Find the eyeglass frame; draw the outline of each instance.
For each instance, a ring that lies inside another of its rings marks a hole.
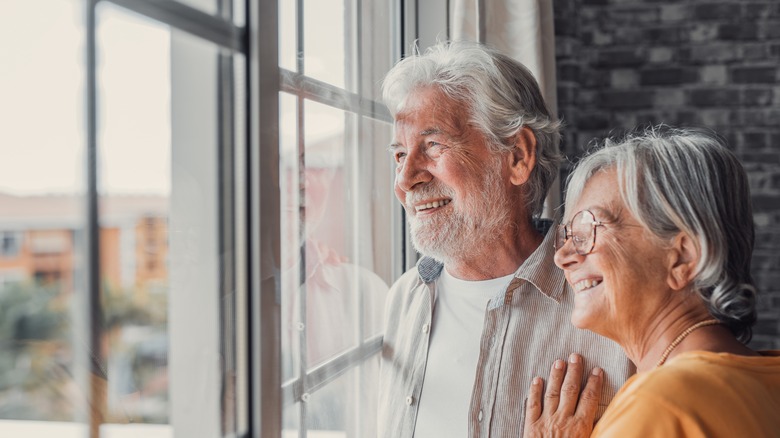
[[[556,251],[564,247],[569,240],[575,237],[571,231],[571,225],[577,216],[584,213],[588,213],[593,219],[591,222],[591,243],[590,248],[586,251],[581,251],[578,247],[576,241],[573,241],[573,246],[576,253],[583,256],[591,253],[595,247],[597,235],[595,228],[606,225],[601,221],[597,220],[595,215],[589,210],[585,209],[579,211],[573,215],[571,220],[564,224],[559,224],[555,229],[556,234],[553,243],[554,248]],[[563,229],[563,240],[560,239],[561,232]],[[560,247],[558,244],[560,240],[561,242]]]

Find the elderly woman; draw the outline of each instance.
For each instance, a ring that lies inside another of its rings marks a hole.
[[[558,231],[555,260],[576,292],[572,323],[611,339],[620,344],[638,370],[614,398],[590,436],[607,437],[780,437],[780,351],[756,352],[745,346],[756,318],[756,292],[750,272],[754,233],[748,181],[736,157],[713,137],[706,134],[662,127],[631,137],[617,144],[607,141],[606,146],[583,160],[570,177],[565,206],[565,224]],[[559,359],[553,366],[546,386],[538,376],[531,384],[526,413],[525,436],[589,436],[604,377],[602,370],[593,369],[579,398],[583,359],[574,353],[566,363]]]

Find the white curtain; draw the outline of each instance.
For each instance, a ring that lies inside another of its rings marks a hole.
[[[538,82],[548,107],[553,115],[557,115],[557,105],[553,9],[552,0],[451,0],[451,40],[465,40],[482,42],[499,50],[523,63],[534,75]],[[543,217],[552,217],[553,209],[560,204],[560,184],[557,179],[547,196]]]

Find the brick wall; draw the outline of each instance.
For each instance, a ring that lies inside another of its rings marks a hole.
[[[554,0],[556,37],[559,112],[566,124],[562,150],[575,163],[592,139],[620,133],[633,127],[660,123],[711,128],[723,136],[743,162],[750,178],[757,235],[753,263],[753,274],[761,293],[759,320],[751,347],[780,349],[780,1],[732,0],[728,1],[590,0]],[[565,179],[568,168],[561,170]]]

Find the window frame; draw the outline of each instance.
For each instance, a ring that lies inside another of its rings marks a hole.
[[[296,73],[280,69],[278,63],[266,61],[278,59],[278,5],[276,1],[243,1],[241,5],[246,14],[244,26],[235,25],[232,13],[233,0],[217,0],[218,14],[212,15],[180,2],[169,0],[84,0],[86,36],[86,221],[83,239],[86,262],[86,292],[76,304],[83,309],[86,323],[79,328],[91,352],[100,352],[102,314],[100,291],[100,226],[98,190],[97,62],[96,57],[96,6],[107,2],[201,38],[222,48],[219,64],[219,143],[229,146],[221,149],[218,166],[220,210],[226,212],[219,217],[220,251],[227,254],[220,269],[221,337],[222,353],[231,358],[225,362],[242,378],[231,383],[246,382],[247,394],[237,396],[238,405],[230,413],[233,431],[223,430],[222,436],[281,437],[282,392],[292,391],[294,399],[303,398],[304,388],[315,388],[327,384],[357,363],[381,350],[381,334],[369,339],[303,375],[297,382],[281,384],[281,357],[279,273],[281,220],[279,182],[279,91],[337,108],[358,116],[392,123],[389,113],[380,102],[364,100],[357,94]],[[433,44],[436,36],[447,35],[449,0],[435,0],[435,5],[417,0],[398,0],[394,6],[394,22],[400,38],[392,43],[396,59],[400,59],[414,41],[424,42],[421,46]],[[417,256],[410,244],[402,206],[394,202],[392,228],[393,276],[397,277],[416,262]],[[232,54],[244,54],[245,100],[237,101],[231,87],[236,68],[231,59]],[[231,337],[226,331],[228,319],[240,313],[246,325]],[[89,418],[90,437],[98,438],[99,418]],[[99,388],[89,379],[91,400],[99,399]],[[93,356],[82,360],[95,365],[106,359]],[[417,23],[435,23],[421,27]],[[223,380],[223,387],[232,384]]]

